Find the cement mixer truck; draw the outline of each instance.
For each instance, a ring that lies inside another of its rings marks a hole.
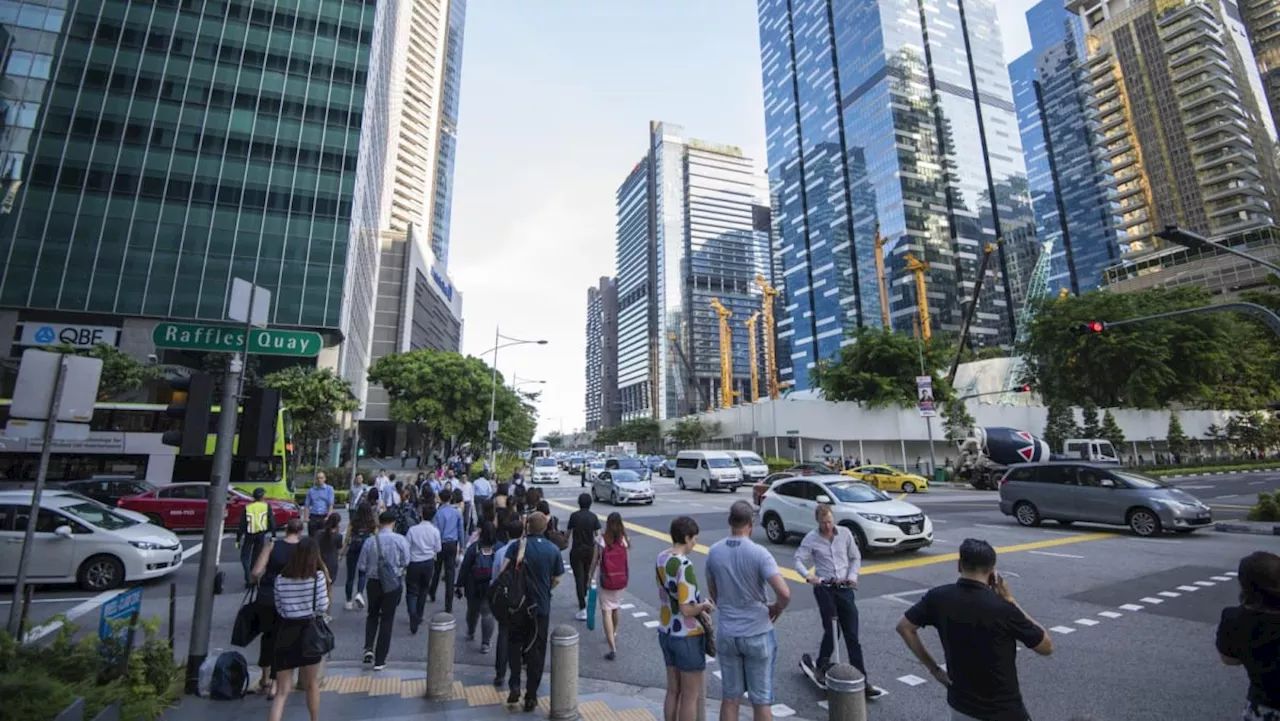
[[[1085,460],[1098,463],[1119,464],[1119,459],[1111,443],[1102,439],[1069,439],[1065,441],[1062,455],[1054,454],[1048,443],[1034,434],[1018,429],[998,427],[973,427],[968,438],[958,442],[957,477],[978,489],[995,490],[1008,467],[1015,464],[1060,460]]]

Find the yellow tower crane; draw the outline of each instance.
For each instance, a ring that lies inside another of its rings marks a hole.
[[[729,408],[733,407],[732,343],[732,332],[728,320],[733,314],[716,298],[712,298],[710,304],[717,313],[719,321],[720,341],[721,385],[722,407]]]
[[[915,275],[915,279],[920,328],[923,340],[928,341],[931,337],[931,331],[926,288],[925,273],[930,267],[928,263],[919,260],[910,253],[904,255],[905,269]]]
[[[759,379],[757,353],[757,322],[761,313],[757,311],[744,321],[749,335],[750,391],[752,404],[759,401]]]
[[[755,283],[762,289],[762,311],[764,323],[764,333],[766,364],[766,384],[769,397],[775,400],[779,398],[780,394],[778,375],[776,344],[776,326],[774,312],[775,297],[780,293],[768,283],[762,274],[755,277]]]
[[[881,236],[878,222],[875,228],[874,245],[874,255],[883,326],[886,330],[891,329],[890,320],[890,309],[883,249],[887,240]]]

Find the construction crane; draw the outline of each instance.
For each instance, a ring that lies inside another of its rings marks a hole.
[[[1042,244],[1040,254],[1035,263],[1031,272],[1022,306],[1017,313],[1017,330],[1015,338],[1015,349],[1022,347],[1028,339],[1030,322],[1034,317],[1037,304],[1040,300],[1048,295],[1048,277],[1051,267],[1051,256],[1056,242],[1050,239]],[[1019,399],[1014,387],[1020,387],[1026,367],[1024,357],[1016,351],[1009,367],[1003,387],[1004,391],[999,400],[1000,405],[1014,405]],[[1063,288],[1058,300],[1066,297],[1067,289]]]
[[[720,339],[721,385],[722,408],[731,408],[733,403],[732,332],[728,320],[733,314],[723,305],[718,298],[711,298],[710,305],[718,314]]]
[[[764,333],[766,364],[766,384],[769,397],[773,400],[777,400],[780,395],[777,360],[776,341],[776,327],[774,313],[775,298],[780,293],[768,283],[763,275],[756,274],[755,283],[762,289],[762,311],[764,322]]]
[[[757,352],[757,340],[756,336],[757,324],[760,314],[759,310],[744,321],[749,337],[750,388],[751,402],[756,403],[759,399],[759,380]]]
[[[925,341],[929,341],[931,337],[930,319],[926,294],[926,286],[925,273],[930,267],[928,263],[919,260],[910,253],[906,253],[904,257],[906,270],[915,275],[915,280],[921,338]]]
[[[875,227],[874,246],[874,256],[881,310],[881,314],[883,327],[887,330],[891,329],[889,299],[883,250],[887,240],[881,236],[878,222]]]
[[[960,332],[957,350],[947,377],[948,384],[953,383],[964,351],[968,340],[968,334],[972,319],[976,311],[990,261],[994,252],[1003,241],[999,236],[995,243],[987,243],[984,247],[984,254],[974,282],[973,294],[965,313]]]

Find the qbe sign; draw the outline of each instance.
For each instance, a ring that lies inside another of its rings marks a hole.
[[[120,328],[105,326],[58,324],[40,323],[27,321],[23,323],[22,332],[19,345],[40,347],[45,346],[67,345],[78,348],[91,348],[99,344],[116,345]]]

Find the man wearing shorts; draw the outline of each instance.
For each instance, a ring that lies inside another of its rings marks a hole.
[[[722,675],[722,697],[719,721],[736,721],[739,717],[740,696],[746,693],[752,706],[754,721],[772,721],[773,680],[777,646],[773,623],[789,604],[790,592],[772,555],[751,540],[755,511],[747,501],[737,501],[730,507],[729,520],[731,535],[711,546],[706,564],[709,595],[718,608],[718,632],[716,643]],[[772,589],[775,600],[771,605],[766,588]]]

